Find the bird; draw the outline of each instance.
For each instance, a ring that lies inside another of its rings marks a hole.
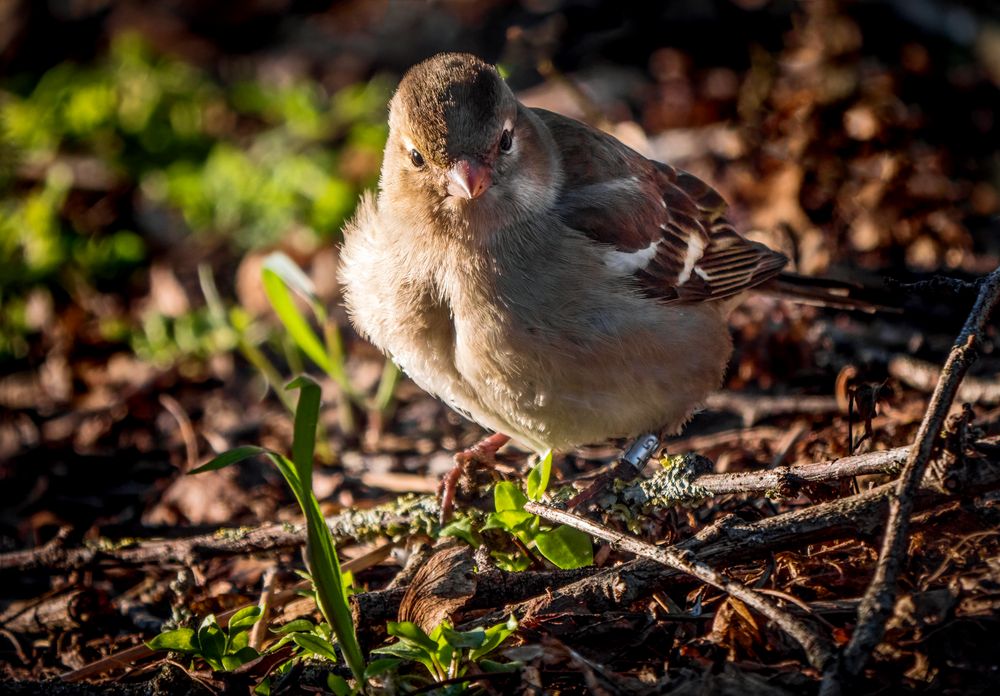
[[[470,463],[487,462],[511,439],[538,453],[624,439],[638,443],[628,451],[646,456],[662,437],[677,433],[711,392],[720,387],[733,346],[726,318],[750,291],[777,284],[789,258],[738,233],[727,217],[727,203],[713,187],[688,172],[644,157],[612,136],[566,116],[521,104],[494,65],[470,53],[441,53],[408,69],[389,103],[389,130],[377,192],[363,193],[354,216],[344,227],[340,273],[348,315],[357,331],[391,358],[418,386],[494,434],[459,455],[443,486],[442,519],[450,514],[456,483]]]

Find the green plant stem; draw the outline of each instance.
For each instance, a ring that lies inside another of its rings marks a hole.
[[[324,340],[330,360],[331,368],[328,374],[339,387],[341,394],[341,402],[338,409],[338,419],[342,432],[346,435],[353,435],[356,431],[357,427],[354,417],[352,404],[360,402],[359,398],[348,381],[345,366],[345,358],[342,341],[338,327],[335,323],[325,316],[321,318]]]
[[[264,377],[281,402],[290,413],[295,414],[295,404],[287,393],[275,385],[281,385],[282,377],[271,361],[254,345],[246,337],[241,335],[238,342],[238,347],[241,353]]]
[[[394,403],[394,394],[402,373],[392,360],[387,358],[384,363],[378,387],[375,395],[374,402],[375,408],[384,416],[388,416]]]

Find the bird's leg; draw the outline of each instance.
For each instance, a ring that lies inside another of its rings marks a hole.
[[[444,477],[439,488],[439,493],[441,497],[440,520],[442,527],[450,520],[457,486],[463,474],[467,473],[470,466],[483,465],[492,466],[496,464],[495,456],[498,450],[510,440],[509,436],[498,433],[485,438],[469,448],[456,454],[454,458],[455,462],[454,466]]]
[[[591,500],[603,491],[615,478],[634,477],[639,475],[650,458],[656,451],[660,444],[659,435],[648,433],[640,436],[628,447],[609,470],[597,476],[589,486],[567,502],[567,508],[574,508]]]

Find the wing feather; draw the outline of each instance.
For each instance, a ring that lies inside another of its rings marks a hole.
[[[788,261],[785,256],[739,235],[725,217],[727,205],[715,189],[694,175],[643,157],[614,138],[574,120],[543,110],[534,110],[550,130],[563,156],[564,190],[558,205],[566,223],[608,248],[609,266],[632,273],[644,291],[668,303],[688,303],[725,299],[745,291],[777,275]]]

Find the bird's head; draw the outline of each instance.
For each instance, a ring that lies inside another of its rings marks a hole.
[[[558,158],[547,133],[533,114],[521,106],[494,66],[472,55],[445,52],[412,67],[403,78],[390,104],[390,132],[383,166],[382,189],[415,211],[422,210],[464,226],[495,228],[552,205]]]

